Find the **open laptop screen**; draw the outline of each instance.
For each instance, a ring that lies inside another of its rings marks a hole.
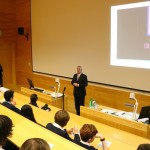
[[[149,118],[149,116],[150,106],[144,106],[146,107],[142,107],[141,110],[140,114],[138,119],[145,118]]]
[[[27,79],[30,87],[29,86],[30,89],[34,89],[34,85],[31,79]]]

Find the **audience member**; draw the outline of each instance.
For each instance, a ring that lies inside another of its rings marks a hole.
[[[33,112],[32,107],[29,105],[26,104],[21,107],[21,111],[20,114],[30,120],[36,123],[36,122]]]
[[[89,150],[95,150],[97,149],[92,146],[89,144],[93,142],[95,138],[100,138],[100,140],[102,143],[102,148],[103,150],[107,150],[107,146],[105,142],[105,139],[102,134],[98,133],[98,132],[95,126],[91,124],[84,124],[80,130],[80,133],[81,141],[75,143]]]
[[[78,133],[78,129],[75,127],[69,130],[64,129],[64,128],[67,124],[70,118],[69,113],[67,111],[63,110],[60,110],[56,112],[54,119],[54,123],[48,123],[46,126],[47,129],[67,139],[73,142],[76,141],[80,141],[80,138]],[[74,133],[74,140],[71,139],[69,135],[69,134],[73,133]]]
[[[20,114],[20,110],[16,107],[15,108],[16,102],[14,99],[14,91],[10,90],[7,90],[4,94],[5,101],[2,103],[2,105],[14,111],[15,112]]]
[[[12,135],[12,129],[13,125],[12,120],[8,117],[4,115],[0,115],[0,150],[4,150],[2,148],[3,145],[4,147],[7,141],[7,137],[11,137]]]
[[[37,94],[32,94],[30,97],[30,103],[29,104],[33,105],[37,107],[38,107],[37,102],[38,98]],[[43,107],[40,108],[43,109],[47,111],[50,111],[51,110],[46,103]]]
[[[50,150],[50,147],[48,143],[46,143],[48,142],[43,139],[39,138],[32,138],[27,140],[22,144],[22,145],[20,149],[21,150]]]
[[[150,150],[150,144],[146,143],[147,144],[140,144],[137,149],[138,150]]]

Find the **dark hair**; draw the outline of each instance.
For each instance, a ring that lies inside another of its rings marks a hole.
[[[55,123],[56,123],[60,125],[62,127],[66,126],[66,125],[68,122],[70,118],[69,113],[67,111],[63,110],[60,110],[56,112],[54,119],[55,119]]]
[[[2,145],[2,147],[5,143],[7,139],[7,137],[11,136],[12,134],[12,129],[13,125],[12,121],[9,117],[4,115],[0,115],[0,145]]]
[[[98,132],[95,126],[91,124],[84,124],[80,130],[80,136],[82,140],[82,141],[87,142],[89,139],[94,137]]]
[[[6,101],[11,101],[11,97],[12,99],[14,95],[14,91],[10,90],[8,90],[4,93],[4,97]]]
[[[44,139],[38,138],[33,138],[26,140],[22,145],[20,149],[21,150],[50,150],[50,148],[48,144]]]
[[[140,144],[137,149],[138,150],[150,150],[150,144],[146,143],[147,144]]]
[[[38,99],[38,98],[37,94],[32,94],[30,97],[30,104],[34,105],[34,106],[38,107],[37,103],[36,103]]]
[[[34,122],[36,122],[33,112],[32,107],[31,106],[26,104],[27,105],[23,105],[21,108],[21,115]]]

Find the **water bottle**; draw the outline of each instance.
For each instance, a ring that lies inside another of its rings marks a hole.
[[[93,106],[93,99],[91,98],[89,102],[89,108],[92,108]]]

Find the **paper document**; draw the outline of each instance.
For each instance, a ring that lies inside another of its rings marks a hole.
[[[108,141],[105,141],[105,142],[108,148],[110,146],[112,142]],[[102,142],[100,142],[97,146],[97,148],[101,148],[102,146]]]
[[[52,149],[54,146],[54,144],[48,143],[50,148]]]

